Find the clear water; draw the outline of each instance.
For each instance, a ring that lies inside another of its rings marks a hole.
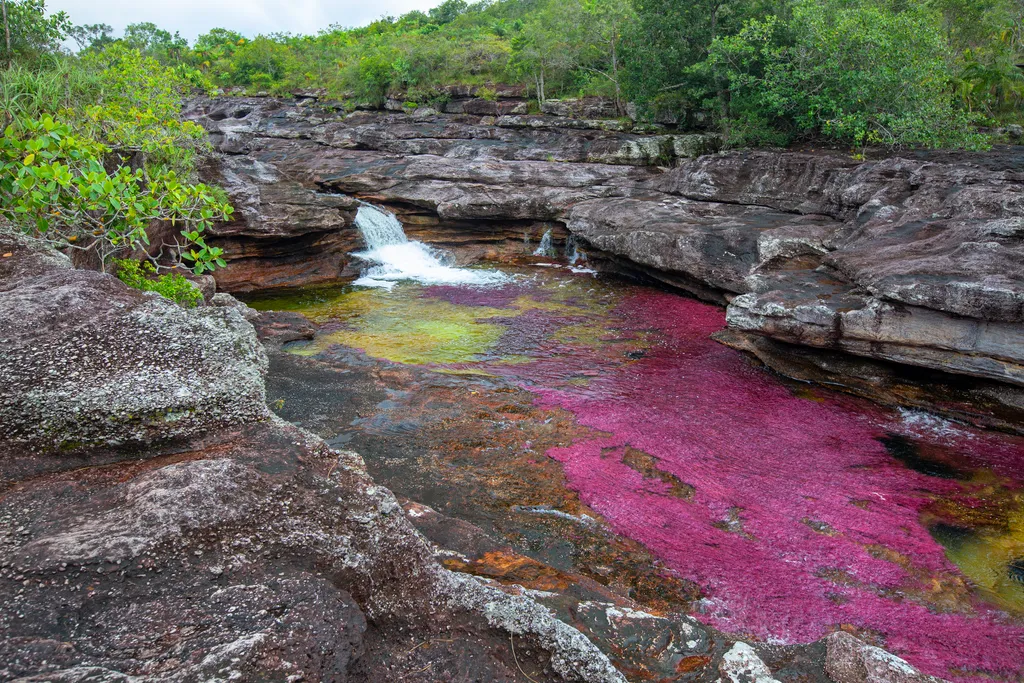
[[[546,453],[562,465],[568,484],[617,532],[644,544],[666,565],[700,586],[704,597],[695,607],[701,618],[726,631],[774,642],[810,642],[842,627],[891,650],[927,672],[955,680],[1024,680],[1024,445],[1023,439],[969,428],[920,412],[891,410],[825,390],[785,382],[710,338],[725,325],[721,309],[665,292],[547,268],[525,271],[500,287],[485,288],[404,283],[390,291],[357,287],[301,292],[255,302],[258,308],[299,310],[324,326],[313,341],[292,346],[291,351],[314,358],[338,348],[358,349],[383,361],[426,368],[449,375],[497,376],[535,394],[537,406],[570,413],[587,434]]]

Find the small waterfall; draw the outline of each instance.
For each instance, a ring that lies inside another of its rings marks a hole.
[[[370,251],[386,246],[407,243],[408,241],[401,223],[394,215],[368,204],[361,204],[357,212],[355,223]]]
[[[417,241],[409,241],[399,220],[392,214],[374,206],[362,204],[357,212],[355,223],[367,245],[367,250],[353,255],[373,265],[364,270],[361,276],[354,284],[358,285],[391,289],[399,281],[412,280],[427,284],[444,284],[485,286],[502,284],[509,278],[499,271],[476,270],[452,267],[450,255],[444,252]]]
[[[549,228],[543,235],[538,248],[533,253],[534,256],[548,257],[553,258],[557,256],[557,252],[552,243],[552,232]]]
[[[586,252],[580,246],[580,241],[575,235],[571,235],[567,238],[566,245],[566,254],[569,265],[586,264],[588,260]]]

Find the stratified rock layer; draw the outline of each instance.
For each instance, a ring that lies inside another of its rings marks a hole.
[[[728,307],[728,319],[738,344],[755,352],[764,346],[738,337],[751,334],[785,344],[759,356],[782,373],[793,363],[780,361],[779,349],[808,347],[870,359],[875,365],[851,382],[864,388],[867,376],[890,363],[947,375],[983,379],[1002,386],[990,410],[973,410],[970,398],[942,406],[944,411],[982,423],[1013,429],[1024,420],[1024,181],[1014,154],[926,156],[859,162],[837,156],[778,152],[711,154],[718,142],[710,136],[640,135],[562,115],[536,117],[345,112],[307,97],[297,104],[266,98],[192,101],[188,114],[208,128],[219,153],[213,179],[241,166],[259,168],[264,176],[328,203],[354,196],[389,206],[406,221],[410,236],[453,249],[464,259],[499,258],[532,252],[522,244],[556,225],[553,236],[564,240],[567,232],[606,268],[649,277]],[[323,211],[319,228],[306,227],[331,245],[310,263],[321,264],[326,253],[333,266],[314,265],[314,274],[268,264],[292,262],[276,253],[316,252],[318,245],[286,234],[252,243],[254,258],[278,276],[268,278],[234,264],[221,274],[221,286],[238,291],[321,281],[332,273],[356,274],[341,252],[358,248],[359,240],[352,227],[337,227],[337,212]],[[889,375],[885,382],[902,388],[878,396],[905,403],[916,390]],[[805,363],[802,378],[830,382],[836,377]],[[229,256],[240,264],[251,254],[227,238]],[[258,205],[244,219],[250,233],[261,231]],[[244,205],[249,195],[234,190]]]

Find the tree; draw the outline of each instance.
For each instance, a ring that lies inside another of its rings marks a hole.
[[[8,65],[16,59],[31,60],[44,54],[58,50],[61,42],[67,37],[72,25],[66,13],[60,12],[47,15],[44,0],[4,0],[3,5],[5,61]]]
[[[938,15],[924,6],[911,5],[899,12],[877,3],[841,0],[798,0],[794,3],[792,21],[787,25],[773,15],[762,21],[749,21],[737,35],[715,40],[710,60],[728,77],[734,98],[745,113],[773,116],[789,121],[798,132],[817,133],[857,145],[873,144],[933,146],[975,144],[979,140],[969,132],[968,118],[954,107],[950,85],[949,55]]]
[[[729,94],[725,77],[706,62],[714,39],[735,34],[747,20],[764,16],[777,6],[783,7],[788,3],[784,0],[698,0],[686,2],[674,0],[632,0],[638,14],[625,45],[627,94],[649,113],[669,96],[678,103],[674,106],[702,107],[708,98],[715,99],[721,118],[729,118]],[[775,14],[785,14],[777,9]]]
[[[113,29],[109,24],[94,24],[77,26],[73,26],[69,32],[70,37],[75,41],[80,50],[100,50],[111,44],[116,40],[113,36]]]
[[[620,114],[624,111],[622,92],[621,65],[621,44],[624,34],[631,22],[636,19],[628,0],[584,0],[582,6],[589,19],[586,53],[593,53],[596,58],[595,62],[583,67],[601,75],[608,79],[614,87],[615,104]]]
[[[179,63],[188,47],[188,42],[176,32],[172,34],[165,30],[161,29],[152,22],[141,22],[126,26],[122,40],[130,48],[157,59],[163,64],[174,63]]]
[[[465,0],[445,0],[443,3],[431,9],[428,14],[432,22],[438,25],[443,25],[453,21],[466,11],[467,7]]]
[[[538,101],[546,101],[550,85],[559,83],[580,64],[581,51],[584,47],[585,17],[580,0],[551,1],[524,22],[521,31],[512,41],[513,57],[512,67],[519,76],[528,78],[533,81]]]

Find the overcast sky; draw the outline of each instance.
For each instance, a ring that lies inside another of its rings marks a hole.
[[[130,0],[47,0],[46,6],[49,11],[65,10],[75,24],[107,23],[119,33],[129,23],[152,22],[172,33],[177,31],[191,42],[199,35],[215,27],[230,28],[250,37],[262,33],[283,32],[311,34],[334,23],[344,26],[361,26],[385,15],[397,16],[414,9],[427,10],[443,0]]]

